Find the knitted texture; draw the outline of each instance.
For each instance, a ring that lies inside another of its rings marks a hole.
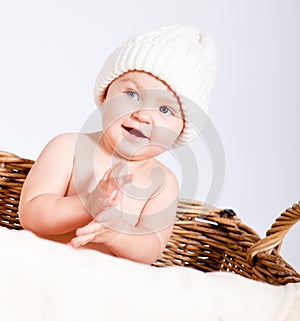
[[[178,146],[191,140],[198,135],[207,115],[209,104],[209,98],[215,77],[216,67],[216,50],[213,39],[206,33],[202,32],[191,26],[177,25],[160,28],[157,30],[140,34],[130,38],[122,45],[115,50],[107,59],[96,80],[94,91],[94,98],[97,105],[100,106],[104,99],[105,91],[112,81],[127,72],[135,70],[148,72],[162,80],[175,92],[180,100],[185,122],[184,128],[174,147]]]

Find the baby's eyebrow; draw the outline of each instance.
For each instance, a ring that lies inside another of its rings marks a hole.
[[[135,87],[139,88],[139,84],[132,79],[124,77],[125,78],[123,78],[119,81],[123,83],[124,82],[130,82],[135,85]]]
[[[164,104],[169,105],[178,110],[179,111],[180,111],[179,104],[178,106],[178,102],[175,97],[174,99],[171,98],[164,98],[163,101]]]
[[[175,95],[172,91],[173,95],[172,97],[164,97],[162,100],[163,103],[170,106],[176,111],[179,113],[181,113],[181,109],[180,102],[176,95]]]

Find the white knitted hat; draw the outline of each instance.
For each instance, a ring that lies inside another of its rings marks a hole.
[[[209,97],[215,77],[216,67],[216,50],[213,39],[206,33],[201,32],[194,27],[181,25],[174,25],[161,28],[157,30],[137,35],[128,39],[123,45],[119,47],[109,56],[99,74],[96,81],[94,91],[94,96],[96,104],[100,106],[104,99],[105,92],[110,83],[115,79],[128,71],[136,70],[148,72],[162,80],[175,92],[180,99],[185,120],[185,126],[182,133],[176,142],[176,145],[180,145],[193,139],[199,132],[199,126],[202,124],[209,107]]]

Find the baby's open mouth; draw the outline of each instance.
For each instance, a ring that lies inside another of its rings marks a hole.
[[[146,138],[147,138],[142,132],[134,128],[129,127],[122,125],[122,126],[128,133],[137,137]]]

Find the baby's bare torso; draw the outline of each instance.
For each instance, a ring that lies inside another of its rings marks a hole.
[[[81,134],[76,138],[74,151],[73,166],[70,178],[65,195],[70,196],[92,191],[94,189],[105,173],[116,162],[120,160],[104,152],[98,146],[101,135],[98,131],[97,133]],[[124,187],[120,206],[118,206],[126,220],[133,225],[137,224],[143,209],[146,203],[156,191],[160,188],[162,175],[158,175],[165,171],[165,167],[154,158],[141,165],[129,162],[126,171],[123,175],[133,174],[133,182]],[[49,239],[64,243],[68,243],[75,235],[75,231],[70,232],[62,235],[50,236]],[[107,248],[100,244],[88,243],[85,248],[101,250],[100,251],[105,253],[114,254]]]

